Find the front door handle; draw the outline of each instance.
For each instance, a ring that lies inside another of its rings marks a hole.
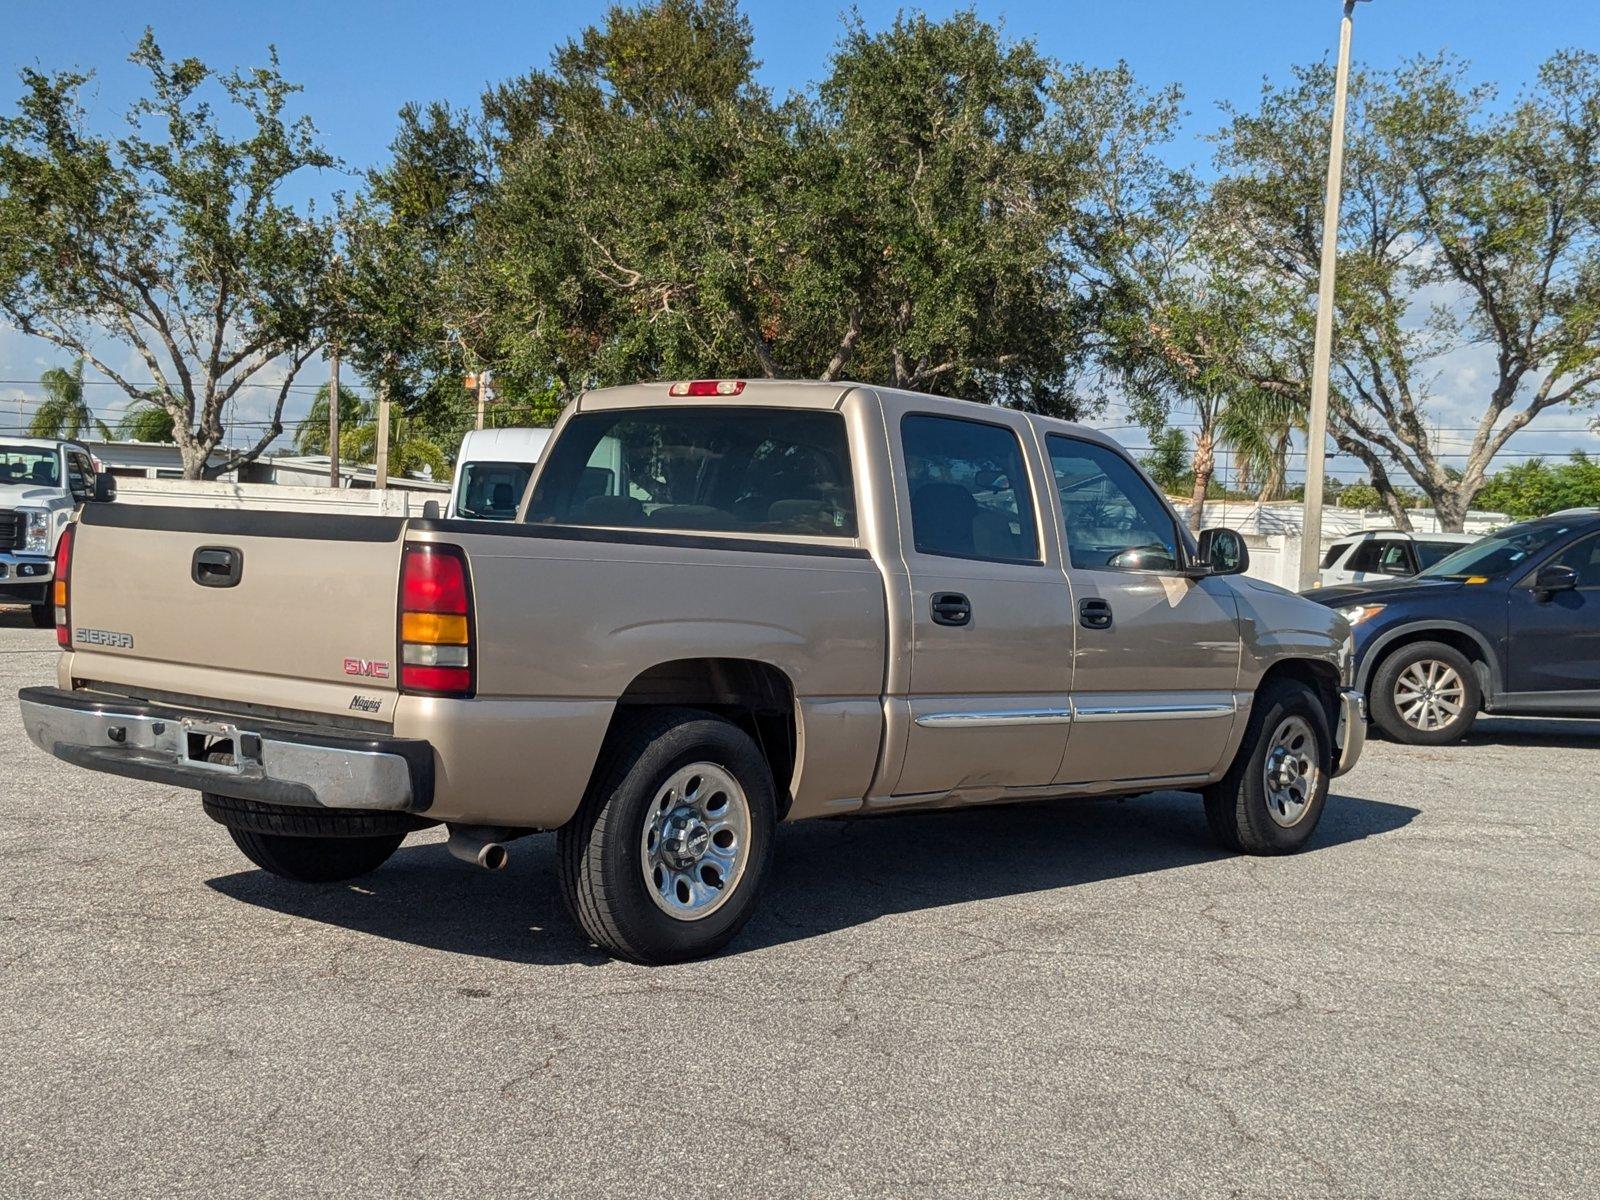
[[[972,613],[970,600],[964,594],[952,592],[938,592],[931,595],[931,613],[933,621],[938,624],[950,626],[965,626],[970,622]]]
[[[1111,628],[1114,620],[1112,609],[1108,601],[1098,598],[1086,598],[1079,602],[1079,622],[1084,628],[1102,630]]]

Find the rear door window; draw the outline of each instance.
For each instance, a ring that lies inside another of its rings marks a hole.
[[[1446,556],[1461,548],[1461,543],[1418,541],[1413,544],[1418,559],[1419,569],[1425,569],[1432,566]]]
[[[985,422],[924,414],[907,414],[901,422],[901,437],[910,501],[914,546],[919,553],[1000,562],[1037,562],[1040,556],[1032,500],[1021,445],[1011,429]]]
[[[849,538],[857,535],[856,502],[844,419],[836,411],[730,408],[635,409],[603,411],[573,416],[553,444],[529,505],[528,522],[703,532],[728,532]]]

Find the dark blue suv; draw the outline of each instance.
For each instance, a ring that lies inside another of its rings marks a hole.
[[[1344,585],[1307,592],[1306,597],[1339,610],[1351,623],[1355,644],[1356,682],[1366,695],[1371,717],[1390,736],[1407,743],[1444,744],[1464,737],[1480,710],[1498,714],[1600,717],[1600,509],[1574,510],[1508,527],[1444,558],[1414,578],[1383,583]]]

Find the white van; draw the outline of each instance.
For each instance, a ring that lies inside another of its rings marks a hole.
[[[551,434],[551,429],[524,427],[474,430],[465,434],[457,459],[447,516],[472,519],[513,520],[526,485]]]

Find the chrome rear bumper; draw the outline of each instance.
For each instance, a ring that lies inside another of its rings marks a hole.
[[[342,809],[420,812],[432,802],[434,777],[432,748],[427,742],[343,728],[295,725],[183,709],[101,694],[40,687],[23,689],[18,695],[24,727],[33,743],[68,763],[108,773],[274,804]],[[208,762],[208,752],[226,742],[233,762]]]
[[[1360,756],[1365,744],[1367,719],[1365,697],[1360,690],[1353,688],[1343,688],[1340,694],[1340,714],[1335,738],[1336,744],[1335,777],[1341,776],[1353,768]]]

